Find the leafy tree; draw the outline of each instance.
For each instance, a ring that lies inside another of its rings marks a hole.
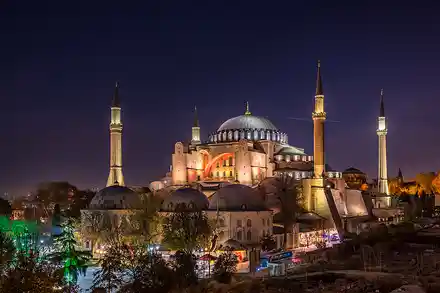
[[[212,228],[206,215],[201,211],[189,211],[182,207],[170,214],[168,218],[164,220],[163,229],[163,241],[170,249],[183,252],[190,255],[197,249],[204,248],[207,244],[207,239],[209,239],[212,234]]]
[[[284,241],[283,245],[286,250],[287,248],[287,233],[292,230],[292,229],[296,223],[298,217],[303,210],[303,196],[300,187],[295,179],[287,174],[284,174],[277,178],[277,187],[276,196],[279,201],[280,207],[280,216],[283,223],[284,229]]]
[[[133,240],[135,240],[143,244],[149,244],[154,243],[157,239],[161,232],[160,226],[161,218],[159,211],[162,201],[160,197],[155,196],[150,192],[147,191],[138,195],[141,197],[142,204],[142,208],[138,210],[133,211],[131,215],[128,216],[128,221],[129,225],[125,230],[128,235]]]
[[[236,268],[238,261],[236,256],[232,251],[228,251],[221,254],[216,261],[214,265],[213,272],[214,279],[221,283],[230,283],[233,274],[236,273],[237,268]]]
[[[72,285],[76,284],[79,274],[85,275],[87,267],[88,262],[92,255],[87,251],[78,250],[78,245],[74,233],[74,226],[72,218],[68,218],[65,223],[61,224],[62,231],[60,235],[54,236],[54,240],[55,252],[51,256],[52,260],[59,264],[63,266],[64,270],[64,274],[65,280],[67,284]]]
[[[29,293],[33,292],[44,293],[54,292],[54,288],[63,288],[63,281],[62,276],[59,275],[55,266],[46,261],[42,261],[38,255],[36,254],[27,255],[23,253],[19,253],[17,259],[11,267],[5,271],[5,275],[1,278],[0,291],[2,293],[7,293],[24,292]],[[66,293],[70,291],[62,290]]]
[[[271,235],[265,235],[260,239],[260,243],[263,251],[268,251],[276,249],[276,243],[275,238]]]
[[[128,260],[126,268],[127,273],[126,274],[127,280],[120,290],[117,292],[124,293],[151,292],[164,293],[170,292],[175,285],[172,278],[172,270],[162,257],[162,256],[153,252],[149,252],[142,247],[130,247],[127,260]]]
[[[175,259],[173,267],[176,281],[179,289],[187,288],[198,283],[198,279],[196,271],[197,271],[196,258],[193,254],[189,254],[179,251],[175,255]]]
[[[100,270],[94,273],[94,278],[93,282],[92,289],[105,288],[107,293],[113,290],[118,288],[123,285],[123,281],[120,277],[123,275],[124,263],[124,257],[126,256],[124,253],[124,246],[123,248],[120,242],[114,241],[107,248],[104,254],[99,261]]]
[[[0,231],[0,274],[5,271],[8,267],[8,266],[13,259],[16,251],[13,241],[6,233]]]

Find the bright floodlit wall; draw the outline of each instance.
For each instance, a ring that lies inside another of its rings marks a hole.
[[[357,216],[369,215],[364,201],[362,195],[361,191],[357,190],[346,189],[345,191],[346,205],[348,213],[348,215]]]

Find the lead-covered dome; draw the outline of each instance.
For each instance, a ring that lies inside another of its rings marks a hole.
[[[202,210],[207,209],[209,205],[209,201],[205,195],[201,192],[193,188],[180,188],[171,193],[168,197],[165,198],[162,204],[162,211],[174,211],[178,207],[183,205],[188,208],[192,210],[194,209],[198,210]]]
[[[99,209],[103,210],[114,209],[137,209],[142,208],[142,202],[140,196],[135,192],[129,188],[124,186],[114,185],[113,186],[109,186],[102,189],[95,195],[89,205],[89,209]]]
[[[243,129],[257,129],[272,130],[276,131],[278,130],[270,120],[266,118],[250,115],[239,115],[241,116],[234,117],[227,120],[218,128],[218,131],[228,130]]]
[[[209,209],[212,210],[230,211],[247,210],[258,211],[267,210],[265,203],[261,195],[254,189],[248,186],[243,185],[239,184],[234,184],[232,185],[228,185],[220,189],[211,196],[210,200]]]
[[[279,131],[271,121],[265,117],[253,116],[250,111],[249,112],[248,103],[245,114],[228,119],[219,127],[217,131],[209,135],[209,141],[213,143],[217,143],[234,141],[238,141],[242,139],[257,141],[260,140],[266,140],[275,141],[280,143],[287,144],[288,140],[287,134]]]

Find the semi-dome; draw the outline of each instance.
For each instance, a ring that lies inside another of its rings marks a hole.
[[[142,202],[140,196],[135,192],[129,188],[124,186],[114,185],[113,186],[109,186],[102,189],[95,195],[89,205],[89,209],[100,209],[104,210],[111,209],[137,209],[142,208]]]
[[[201,192],[193,188],[180,188],[171,193],[168,197],[165,198],[162,204],[162,211],[173,211],[179,206],[185,206],[191,209],[203,210],[208,208],[209,204],[209,201],[205,195]]]
[[[251,210],[256,211],[267,210],[265,203],[261,195],[254,189],[248,186],[243,185],[239,184],[235,184],[231,185],[228,185],[220,189],[211,196],[210,200],[209,209],[212,210],[230,211],[239,210]]]
[[[257,129],[272,130],[276,131],[278,130],[271,121],[266,118],[250,115],[239,115],[241,116],[234,117],[227,120],[218,128],[218,131],[228,130],[243,129]]]
[[[301,149],[291,146],[285,146],[276,153],[276,155],[303,155],[305,154],[303,149]]]

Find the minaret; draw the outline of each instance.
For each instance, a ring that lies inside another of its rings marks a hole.
[[[195,107],[194,110],[194,123],[192,129],[192,135],[191,144],[193,145],[197,145],[201,143],[200,134],[200,129],[198,115],[197,111],[197,107]]]
[[[381,193],[389,194],[387,175],[387,153],[386,144],[387,126],[384,108],[383,93],[383,89],[381,90],[380,105],[380,111],[378,119],[378,124],[377,133],[379,142],[378,149],[378,191]]]
[[[122,130],[123,126],[121,120],[121,110],[119,96],[119,86],[117,81],[115,88],[111,108],[110,136],[110,171],[107,183],[107,186],[118,185],[125,186],[124,179],[122,172]]]
[[[326,119],[326,113],[324,110],[324,96],[321,76],[320,67],[320,62],[318,59],[317,70],[317,76],[316,85],[315,100],[314,111],[312,115],[314,126],[314,178],[322,178],[325,171],[324,148],[324,123]]]

